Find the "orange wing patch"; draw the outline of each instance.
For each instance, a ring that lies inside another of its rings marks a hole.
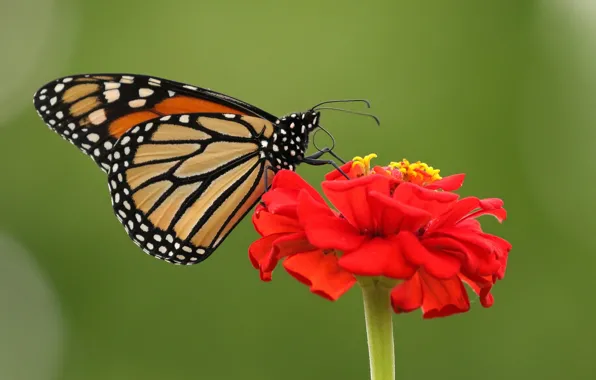
[[[109,129],[109,134],[115,138],[119,139],[124,133],[133,127],[141,123],[146,121],[161,116],[153,112],[147,111],[141,111],[139,112],[131,113],[117,119],[110,124]]]
[[[227,113],[239,115],[247,115],[241,112],[236,109],[201,99],[184,96],[174,96],[174,97],[166,99],[158,103],[152,108],[148,110],[135,112],[121,117],[112,122],[109,127],[109,134],[118,140],[126,131],[141,123],[157,117],[177,114],[194,113]]]
[[[163,115],[181,114],[188,113],[227,113],[241,115],[246,115],[246,114],[236,109],[213,102],[201,99],[184,96],[174,96],[159,103],[154,106],[153,110]]]

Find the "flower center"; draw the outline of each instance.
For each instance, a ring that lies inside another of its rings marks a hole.
[[[402,181],[412,183],[423,186],[441,179],[440,173],[440,169],[435,169],[427,164],[419,161],[412,163],[405,159],[399,162],[391,162],[387,167],[371,167],[371,159],[378,157],[374,153],[363,157],[357,156],[352,159],[352,167],[350,173],[351,178],[356,178],[372,174],[382,174],[389,175]]]
[[[442,178],[439,174],[440,170],[419,161],[412,163],[405,159],[399,162],[391,162],[386,169],[398,171],[401,175],[403,181],[405,181],[420,185],[426,185],[441,179]]]

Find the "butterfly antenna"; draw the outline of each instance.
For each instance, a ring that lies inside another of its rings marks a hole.
[[[380,120],[377,116],[367,113],[366,113],[355,111],[340,108],[330,107],[320,107],[316,110],[332,110],[344,112],[357,115],[369,117],[375,120],[375,121],[380,127]]]
[[[319,103],[312,107],[311,110],[315,110],[318,107],[326,104],[337,103],[352,103],[361,102],[366,104],[367,108],[368,108],[372,107],[369,101],[365,99],[339,99],[337,100],[330,100]]]

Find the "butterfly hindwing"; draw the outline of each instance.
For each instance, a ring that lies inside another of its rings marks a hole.
[[[272,136],[274,128],[272,123],[259,117],[224,114],[191,113],[187,114],[171,115],[140,123],[123,134],[109,154],[109,186],[115,213],[131,238],[146,252],[158,258],[177,264],[194,264],[206,259],[241,219],[256,203],[265,190],[264,174],[271,184],[272,172],[265,169],[271,164],[264,153],[261,141]]]
[[[213,91],[160,78],[141,75],[113,74],[90,74],[61,78],[45,85],[34,96],[34,104],[39,115],[50,128],[72,143],[89,156],[106,172],[110,166],[108,156],[117,140],[132,128],[140,123],[167,115],[190,113],[225,113],[256,116],[272,122],[275,117],[255,107],[236,99]]]

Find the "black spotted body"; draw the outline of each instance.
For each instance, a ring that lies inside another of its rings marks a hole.
[[[294,170],[304,157],[308,146],[309,138],[309,134],[316,128],[319,117],[319,112],[313,111],[309,111],[301,113],[295,113],[276,120],[274,132],[270,139],[261,141],[264,152],[271,162],[274,168]]]

